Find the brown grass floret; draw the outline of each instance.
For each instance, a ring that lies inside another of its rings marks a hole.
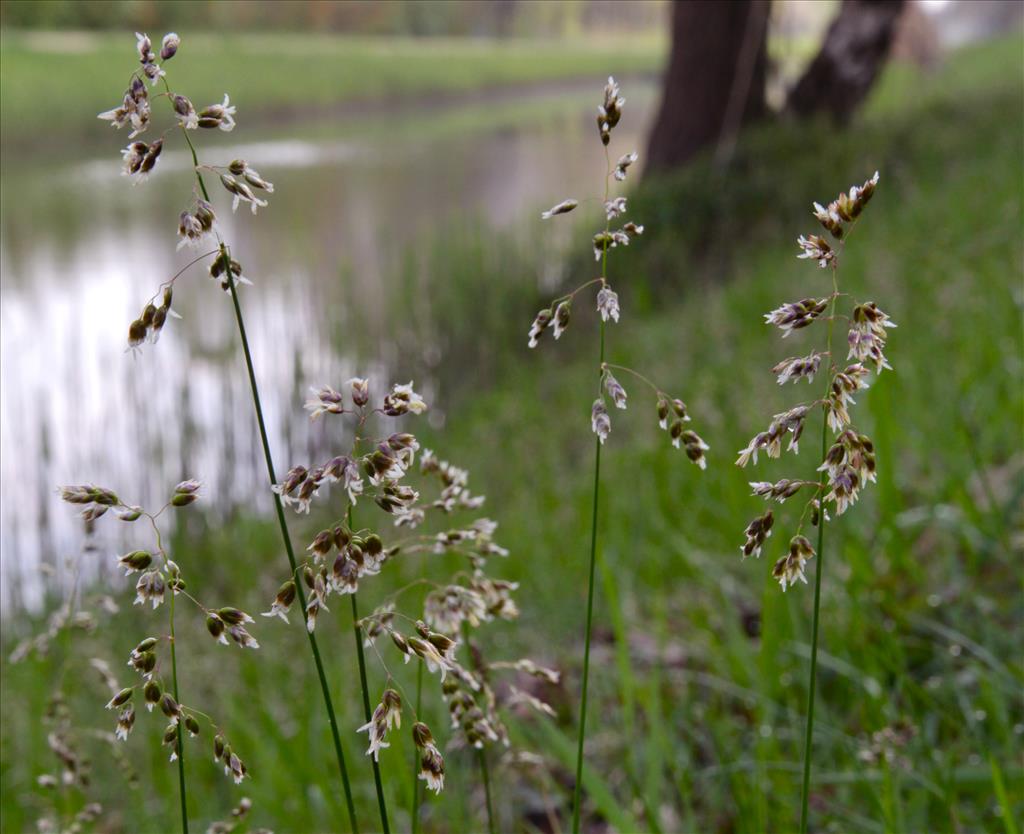
[[[825,527],[830,518],[825,508],[831,502],[837,516],[846,512],[857,500],[864,486],[875,479],[875,456],[872,441],[854,428],[850,411],[856,391],[868,388],[871,364],[877,374],[890,366],[884,354],[888,330],[896,326],[874,302],[855,302],[848,319],[848,357],[856,361],[843,367],[838,364],[832,339],[835,319],[837,303],[848,295],[840,292],[838,274],[843,252],[852,231],[880,180],[877,172],[861,186],[854,186],[826,206],[814,202],[813,215],[834,241],[813,234],[798,237],[799,258],[816,261],[820,268],[831,270],[832,294],[806,298],[798,302],[785,304],[765,315],[766,322],[782,329],[784,338],[821,320],[827,327],[824,350],[784,360],[771,369],[780,385],[803,378],[810,380],[821,372],[827,356],[827,383],[823,398],[775,415],[768,429],[754,436],[735,462],[742,467],[757,462],[758,451],[764,450],[771,459],[781,455],[781,440],[789,433],[788,450],[795,451],[807,419],[818,409],[822,410],[821,455],[817,471],[823,473],[819,481],[782,479],[776,482],[750,482],[754,494],[781,503],[806,488],[810,492],[787,552],[775,562],[771,573],[784,591],[798,582],[807,583],[805,570],[810,559],[819,556],[815,577],[811,659],[802,789],[801,832],[807,831],[809,786],[822,573],[821,564]],[[764,523],[771,513],[747,525],[743,556],[759,553],[765,537]],[[816,550],[801,533],[806,521],[819,529]],[[831,446],[828,442],[829,431],[837,435]]]

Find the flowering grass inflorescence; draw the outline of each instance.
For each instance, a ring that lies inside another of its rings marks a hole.
[[[782,456],[782,441],[788,439],[786,450],[796,452],[807,418],[820,408],[822,413],[820,479],[784,479],[774,482],[750,482],[754,495],[782,503],[804,491],[810,493],[787,549],[773,565],[772,574],[784,591],[798,582],[807,583],[806,569],[811,558],[818,557],[815,584],[801,810],[801,831],[807,831],[811,747],[812,743],[824,534],[830,504],[837,516],[846,512],[857,500],[864,485],[875,480],[876,463],[873,442],[853,426],[848,407],[854,404],[853,394],[868,387],[870,375],[891,367],[884,354],[888,329],[896,326],[874,302],[855,302],[849,317],[836,314],[838,299],[849,297],[839,289],[838,272],[845,243],[880,181],[877,171],[870,179],[842,194],[826,207],[814,202],[813,214],[835,242],[814,234],[799,237],[800,258],[814,261],[822,270],[830,270],[832,292],[785,304],[765,315],[766,322],[783,330],[783,338],[818,321],[827,322],[824,350],[784,359],[771,369],[780,385],[805,379],[811,383],[825,363],[827,378],[823,396],[774,415],[768,428],[754,436],[735,461],[741,468],[757,460],[760,450],[772,459]],[[758,557],[775,523],[770,509],[747,525],[742,555]],[[833,328],[837,319],[848,322],[846,365],[839,359],[833,345]],[[802,533],[806,522],[817,528],[817,550]],[[829,431],[835,436],[830,446]]]
[[[856,186],[826,207],[814,203],[814,215],[837,241],[838,250],[818,235],[800,236],[801,258],[811,259],[832,274],[832,293],[785,304],[765,315],[766,322],[783,330],[783,338],[820,320],[828,322],[825,350],[784,359],[771,369],[780,385],[805,379],[811,383],[827,359],[828,378],[824,396],[774,415],[767,429],[754,436],[735,461],[741,467],[757,462],[759,451],[771,458],[780,458],[784,439],[787,451],[796,452],[808,417],[820,408],[823,414],[823,429],[837,434],[831,447],[824,451],[818,471],[827,475],[820,480],[783,479],[776,482],[751,482],[752,494],[782,503],[804,490],[810,493],[788,552],[775,563],[772,573],[784,590],[798,581],[806,582],[804,567],[815,551],[800,533],[808,519],[814,527],[827,517],[827,505],[831,503],[839,516],[856,501],[864,484],[875,479],[875,461],[873,443],[852,425],[848,407],[854,403],[853,394],[868,387],[870,374],[890,367],[883,352],[888,328],[896,326],[874,302],[855,303],[849,318],[847,364],[842,367],[833,354],[832,329],[838,317],[835,311],[838,300],[843,297],[838,284],[839,255],[847,237],[874,192],[879,178],[877,173],[862,186]],[[771,534],[773,519],[771,510],[748,524],[743,556],[758,555],[765,538]]]
[[[390,830],[377,760],[390,730],[397,728],[404,705],[399,685],[390,674],[378,710],[371,711],[363,648],[370,648],[384,664],[373,638],[387,632],[406,661],[415,656],[429,672],[440,672],[444,696],[459,738],[468,745],[482,750],[485,742],[508,742],[508,735],[498,714],[499,704],[527,704],[551,712],[537,697],[527,698],[513,686],[500,698],[487,682],[491,669],[476,646],[468,666],[458,661],[459,632],[496,618],[513,619],[519,612],[511,598],[516,585],[484,574],[486,557],[507,552],[492,541],[495,524],[486,518],[427,537],[414,535],[404,542],[385,547],[381,534],[354,523],[353,510],[359,497],[366,495],[400,527],[417,528],[432,509],[444,514],[478,508],[484,499],[467,491],[468,473],[424,451],[419,472],[439,485],[438,497],[427,505],[405,479],[420,445],[413,435],[397,431],[361,450],[361,433],[370,415],[392,418],[424,412],[426,405],[410,384],[395,384],[376,408],[369,408],[369,383],[358,378],[347,383],[351,409],[337,390],[321,388],[307,405],[314,419],[323,414],[356,414],[359,423],[351,451],[314,468],[293,467],[280,482],[275,474],[237,290],[239,284],[250,283],[223,238],[204,174],[214,174],[232,199],[232,211],[245,202],[255,215],[275,187],[247,161],[238,158],[219,166],[201,164],[191,134],[202,129],[234,130],[237,112],[226,93],[222,102],[199,108],[172,88],[147,36],[136,35],[140,68],[134,72],[119,106],[99,116],[117,128],[130,127],[130,143],[123,153],[123,173],[136,184],[145,181],[157,165],[170,133],[180,131],[194,162],[193,197],[177,218],[178,246],[206,250],[158,287],[129,328],[128,345],[134,352],[146,341],[156,342],[174,312],[172,308],[176,281],[193,266],[206,260],[210,275],[231,297],[252,389],[253,401],[290,571],[266,614],[287,621],[292,604],[299,604],[319,677],[345,792],[351,829],[357,828],[352,795],[333,706],[314,632],[332,594],[350,596],[366,722],[360,729],[369,735],[382,829]],[[407,617],[394,610],[394,597],[367,617],[359,617],[356,599],[360,582],[376,573],[398,552],[461,553],[470,567],[427,594],[422,617]],[[316,536],[301,563],[295,557],[283,512],[286,504],[308,513],[312,500],[325,482],[341,484],[347,506],[337,524]],[[179,579],[169,559],[152,569],[140,551],[125,556],[124,567],[144,571],[139,593],[147,601],[158,602]],[[444,785],[444,758],[426,726],[414,715],[413,735],[419,750],[419,777],[438,792]],[[254,646],[244,627],[248,614],[240,621],[220,609],[208,613],[207,626],[214,637]],[[154,124],[151,100],[166,98],[172,122],[159,137],[147,143],[138,138]],[[171,33],[164,38],[158,58],[165,63],[176,55],[181,40]],[[501,667],[528,674],[540,667],[527,660]],[[481,758],[488,795],[489,817],[491,809],[485,759]],[[164,90],[151,95],[149,87],[160,83]],[[150,648],[138,651],[149,663]],[[129,705],[131,690],[119,695]]]
[[[196,180],[190,205],[178,214],[178,249],[186,246],[200,248],[215,242],[217,248],[198,257],[160,287],[129,327],[129,346],[136,349],[144,340],[157,341],[169,315],[177,315],[171,308],[174,283],[189,267],[210,256],[209,272],[225,291],[250,282],[242,273],[242,266],[230,256],[217,225],[217,215],[202,177],[204,171],[217,176],[225,190],[232,196],[232,212],[243,202],[249,205],[253,214],[269,203],[257,193],[273,193],[274,186],[244,159],[234,159],[224,166],[200,165],[188,132],[201,129],[218,129],[227,132],[234,130],[236,109],[226,93],[223,100],[198,110],[187,97],[171,91],[166,72],[157,64],[149,36],[136,33],[141,69],[133,74],[120,106],[98,115],[116,128],[131,126],[130,139],[145,133],[152,122],[151,95],[144,81],[162,82],[166,91],[153,94],[153,98],[167,98],[176,121],[151,142],[133,141],[122,151],[123,163],[122,172],[137,184],[146,180],[157,164],[168,134],[175,129],[181,129],[194,160]],[[163,61],[170,60],[177,52],[181,40],[173,32],[163,38],[160,56]]]
[[[119,556],[117,562],[127,576],[137,574],[134,604],[156,608],[168,601],[169,623],[166,635],[144,637],[131,651],[126,664],[140,677],[137,683],[116,690],[105,707],[117,711],[116,738],[126,741],[135,726],[137,704],[151,712],[157,706],[168,722],[163,731],[162,744],[170,748],[169,760],[178,762],[183,828],[187,829],[187,819],[183,740],[185,733],[194,738],[201,734],[200,718],[209,725],[213,739],[214,758],[237,785],[248,775],[246,765],[226,739],[223,731],[207,714],[184,703],[179,695],[175,635],[175,599],[181,595],[199,610],[209,633],[217,642],[228,645],[232,642],[242,648],[256,649],[260,646],[245,626],[254,620],[242,610],[228,606],[212,608],[203,605],[188,589],[180,568],[165,549],[159,522],[165,512],[179,510],[199,501],[201,484],[193,479],[178,484],[164,505],[155,512],[124,502],[111,490],[94,486],[66,486],[61,489],[61,497],[66,502],[81,506],[83,519],[90,525],[105,516],[112,516],[127,524],[146,519],[152,540],[145,548],[131,550]]]
[[[535,348],[548,329],[555,340],[559,340],[570,324],[573,300],[583,291],[596,287],[596,307],[600,320],[597,398],[591,404],[591,428],[596,437],[588,596],[580,705],[575,792],[573,811],[573,832],[579,832],[582,791],[582,769],[585,735],[591,634],[597,546],[601,448],[610,435],[612,426],[607,400],[619,409],[626,409],[628,393],[614,372],[626,374],[650,389],[659,428],[668,432],[673,447],[684,449],[688,458],[702,469],[706,467],[705,453],[710,448],[696,432],[685,426],[691,419],[684,401],[670,395],[636,370],[606,361],[606,323],[619,323],[621,311],[618,295],[608,281],[608,252],[626,246],[643,234],[644,227],[630,220],[614,230],[611,224],[627,213],[627,197],[610,195],[611,184],[626,180],[628,169],[639,159],[635,150],[620,156],[613,165],[609,148],[612,131],[620,121],[625,103],[617,83],[610,77],[604,90],[604,100],[597,113],[598,134],[605,150],[606,169],[604,174],[602,203],[606,221],[604,229],[591,236],[592,252],[601,269],[600,275],[553,301],[537,314],[529,330],[529,348]],[[543,220],[571,212],[580,204],[576,199],[566,199],[541,214]]]
[[[239,285],[251,283],[243,274],[243,266],[233,257],[220,231],[212,199],[204,178],[204,172],[216,175],[231,198],[233,212],[243,201],[249,205],[253,214],[268,203],[256,193],[273,193],[273,185],[243,159],[233,159],[224,166],[201,165],[190,132],[213,128],[226,132],[234,130],[236,110],[226,93],[222,102],[197,110],[187,97],[173,91],[146,35],[136,33],[140,69],[134,71],[120,106],[98,116],[118,128],[131,126],[131,140],[147,130],[153,117],[146,81],[163,84],[164,91],[153,96],[166,98],[174,122],[150,143],[134,142],[125,149],[123,173],[137,184],[146,179],[156,165],[168,134],[179,129],[192,158],[194,181],[190,203],[179,215],[177,232],[180,246],[203,247],[207,240],[215,241],[215,248],[196,257],[162,285],[144,306],[141,315],[129,325],[128,346],[134,352],[145,340],[156,341],[171,313],[174,283],[192,266],[212,257],[208,264],[209,275],[229,294],[246,365],[269,483],[275,484],[277,480],[244,319],[237,291]],[[316,638],[310,630],[308,639],[319,682],[345,797],[349,828],[358,831],[353,796],[327,679]],[[293,573],[296,562],[280,497],[273,495],[282,542]],[[178,36],[170,32],[163,40],[159,59],[165,62],[174,57],[181,45]],[[295,592],[305,608],[304,594],[300,586]]]
[[[413,738],[418,751],[417,774],[430,791],[441,792],[445,782],[445,762],[441,747],[394,675],[377,641],[385,637],[404,664],[415,660],[430,674],[438,674],[442,697],[448,708],[457,745],[483,750],[490,743],[508,747],[511,742],[498,708],[525,703],[551,715],[551,709],[536,697],[527,702],[513,685],[500,697],[489,683],[491,671],[508,670],[558,681],[558,673],[527,661],[487,663],[478,645],[469,643],[469,631],[495,619],[514,620],[519,612],[512,596],[517,584],[489,576],[485,571],[489,556],[507,557],[508,551],[493,541],[497,523],[481,515],[450,527],[449,517],[481,509],[485,498],[469,491],[469,473],[422,448],[415,434],[400,430],[374,437],[369,423],[423,414],[428,406],[410,383],[393,385],[384,396],[374,400],[368,379],[352,378],[340,391],[327,385],[314,390],[305,405],[314,420],[323,416],[348,417],[353,426],[348,449],[319,465],[292,467],[275,489],[284,502],[307,514],[314,499],[337,484],[340,502],[335,523],[315,534],[297,571],[284,582],[266,615],[286,619],[299,582],[308,589],[307,628],[316,630],[332,596],[351,596],[366,722],[356,730],[367,734],[377,784],[383,824],[387,824],[379,767],[381,751],[389,747],[389,733],[400,728],[403,712],[411,713]],[[387,595],[374,612],[359,618],[355,601],[361,584],[380,574],[389,562],[417,554],[436,556],[455,554],[467,564],[443,585],[422,578]],[[370,711],[369,680],[363,660],[363,649],[372,651],[386,677],[378,705]],[[389,519],[390,532],[385,527],[357,526],[353,520],[360,498],[372,503]],[[403,593],[426,586],[422,614],[407,615],[397,608]],[[430,534],[420,531],[434,517],[444,528]],[[469,652],[469,664],[460,660],[459,649]]]

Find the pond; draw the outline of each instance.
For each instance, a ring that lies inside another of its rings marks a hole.
[[[137,503],[158,507],[178,480],[199,477],[221,513],[271,506],[229,299],[198,264],[176,282],[174,307],[184,318],[170,321],[157,344],[126,352],[127,327],[158,287],[198,253],[175,249],[178,213],[191,201],[190,160],[173,132],[153,177],[136,187],[118,173],[125,136],[96,121],[97,145],[64,158],[4,156],[2,175],[0,442],[0,544],[3,611],[39,605],[43,574],[59,570],[82,546],[81,524],[54,491],[59,484],[96,482]],[[211,165],[243,157],[276,185],[269,204],[256,218],[243,208],[233,215],[219,186],[212,192],[222,233],[255,285],[240,289],[279,475],[291,461],[308,460],[323,443],[322,429],[310,428],[301,408],[308,386],[368,374],[379,389],[396,373],[416,364],[402,361],[410,352],[440,360],[395,311],[395,297],[414,291],[429,300],[435,276],[415,256],[461,226],[519,236],[536,246],[565,246],[563,230],[539,222],[539,211],[568,196],[583,198],[598,192],[605,161],[592,118],[603,85],[561,84],[439,104],[414,104],[353,118],[248,128],[241,112],[237,132],[199,131],[200,161]],[[641,150],[655,95],[653,84],[631,82],[627,116],[615,134],[616,148]],[[480,274],[479,282],[537,280],[536,276]],[[437,397],[438,379],[417,378],[417,389]]]

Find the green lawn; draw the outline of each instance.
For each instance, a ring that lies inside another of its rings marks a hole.
[[[815,327],[782,342],[761,316],[781,302],[825,291],[821,271],[795,258],[797,234],[815,231],[809,207],[880,169],[883,182],[848,246],[842,288],[881,305],[898,323],[886,351],[894,367],[859,396],[854,419],[875,440],[880,475],[860,503],[828,529],[811,829],[860,832],[1017,831],[1024,807],[1020,562],[1022,539],[1022,256],[1021,54],[1017,38],[961,52],[933,77],[898,66],[888,73],[864,115],[845,133],[823,124],[767,126],[745,136],[727,175],[702,163],[636,193],[629,211],[650,233],[611,260],[609,278],[623,296],[623,321],[609,328],[610,361],[637,367],[688,402],[696,428],[711,445],[709,470],[702,474],[669,445],[640,389],[629,385],[631,408],[615,414],[605,461],[593,693],[586,779],[588,810],[621,831],[789,832],[796,828],[812,595],[806,586],[782,594],[768,572],[795,522],[790,503],[777,510],[777,532],[761,561],[739,561],[743,527],[764,505],[749,495],[748,480],[812,475],[815,443],[810,429],[802,454],[741,471],[732,465],[737,450],[776,413],[806,394],[774,385],[770,365],[820,341]],[[553,799],[564,811],[574,750],[574,714],[585,598],[595,329],[582,310],[561,342],[527,351],[525,333],[537,305],[534,279],[547,272],[525,246],[454,239],[436,265],[453,275],[449,351],[475,342],[485,374],[467,375],[445,407],[448,428],[429,432],[425,444],[470,467],[512,556],[492,570],[520,581],[521,621],[488,628],[496,653],[525,653],[566,670],[566,684],[548,693],[560,719],[515,723],[516,739],[547,756],[558,784]],[[260,653],[214,652],[200,626],[183,636],[183,686],[231,724],[253,772],[254,820],[280,831],[328,830],[339,812],[327,734],[301,632],[262,624]],[[54,662],[34,660],[3,670],[3,830],[27,830],[45,797],[31,783],[49,762],[41,716],[56,677]],[[270,521],[250,520],[224,527],[198,525],[175,545],[184,571],[260,611],[280,580],[278,545]],[[109,830],[167,830],[176,820],[175,777],[144,715],[126,750],[140,779],[133,791],[97,745],[95,793],[112,810]],[[347,619],[336,612],[321,625],[362,816],[373,820],[372,788],[362,748]],[[481,827],[472,758],[456,751],[449,756],[449,792],[429,804],[426,830],[465,831]],[[188,761],[196,821],[224,814],[238,796],[202,754]],[[75,664],[116,639],[116,662],[132,647],[144,615],[130,611],[72,646]],[[915,734],[891,764],[873,765],[860,758],[874,731],[908,722]],[[503,831],[524,829],[520,813],[540,800],[504,772],[496,782]],[[408,808],[410,749],[397,743],[380,757],[391,800]],[[76,687],[71,704],[82,726],[107,726],[98,690]],[[569,281],[593,277],[583,223]],[[443,565],[419,562],[398,568],[389,588],[424,572],[441,577]],[[459,274],[493,268],[495,282],[474,296]],[[320,528],[315,519],[292,526],[302,541]],[[444,717],[434,706],[426,711],[440,728]]]
[[[343,115],[345,105],[400,99],[418,99],[428,120],[431,105],[444,96],[518,84],[660,71],[665,43],[655,36],[561,40],[420,39],[349,37],[314,34],[193,34],[183,29],[179,55],[166,64],[176,90],[192,97],[197,105],[218,101],[228,89],[242,120],[283,123],[292,115],[306,122],[321,111]],[[116,106],[128,82],[126,71],[135,56],[135,38],[130,32],[115,34],[5,31],[0,40],[0,98],[3,110],[3,142],[23,147],[95,136],[94,115]],[[158,44],[162,33],[152,32]]]

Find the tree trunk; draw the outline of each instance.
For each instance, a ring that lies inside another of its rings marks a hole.
[[[844,0],[838,15],[829,28],[819,52],[788,97],[787,109],[803,117],[824,111],[841,124],[847,121],[869,92],[888,55],[904,5],[904,0]]]
[[[710,143],[728,142],[745,122],[761,117],[765,111],[766,36],[769,0],[675,0],[672,11],[672,43],[668,67],[664,76],[662,102],[648,145],[647,171],[665,170],[681,165]]]

